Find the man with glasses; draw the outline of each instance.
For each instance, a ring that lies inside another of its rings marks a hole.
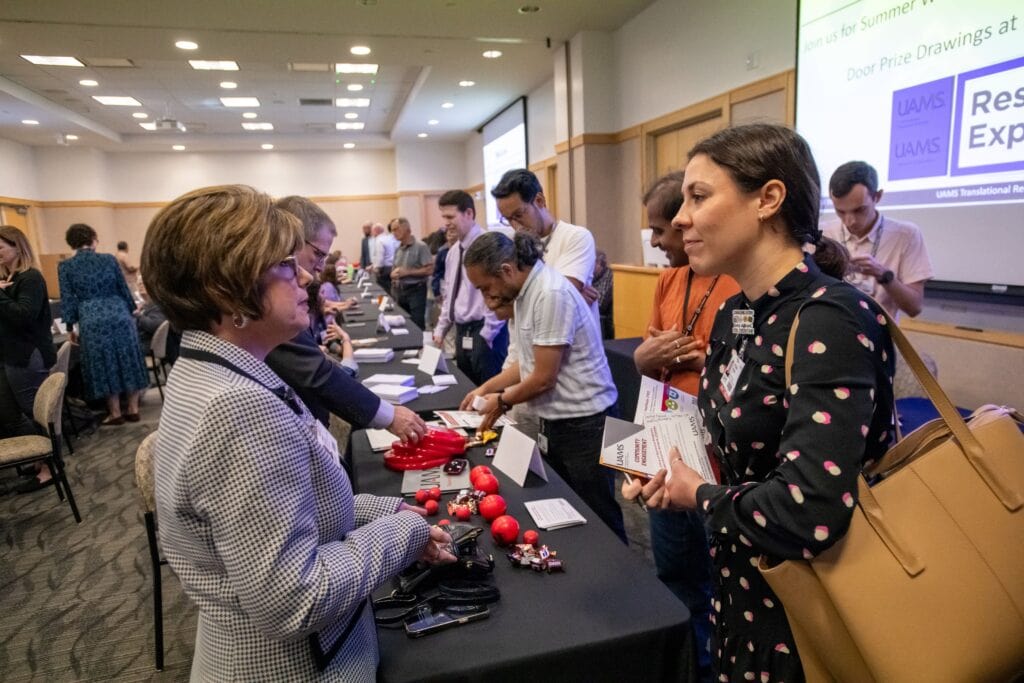
[[[322,352],[311,329],[305,329],[290,341],[273,349],[266,358],[267,365],[298,394],[314,416],[326,426],[331,412],[352,424],[354,428],[384,428],[403,440],[417,441],[426,432],[425,424],[415,413],[401,406],[391,406],[350,376]],[[295,258],[296,264],[316,276],[323,266],[336,234],[335,226],[329,217],[311,201],[303,197],[289,196],[276,201],[278,207],[296,216],[302,221],[305,243]],[[316,306],[316,296],[310,295],[310,306]]]

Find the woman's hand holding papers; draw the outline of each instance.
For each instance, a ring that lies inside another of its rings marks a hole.
[[[666,483],[667,471],[662,469],[652,478],[648,480],[634,479],[630,482],[624,482],[621,488],[622,496],[629,501],[640,495],[649,508],[668,509],[693,509],[697,506],[696,495],[697,488],[706,482],[696,471],[685,464],[678,449],[674,447],[670,450],[669,461],[672,472],[672,478]]]

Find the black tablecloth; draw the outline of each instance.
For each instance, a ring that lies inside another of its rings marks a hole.
[[[554,531],[541,531],[541,541],[557,552],[567,571],[559,575],[511,568],[502,549],[495,547],[488,532],[481,536],[482,548],[494,554],[496,565],[493,579],[503,594],[499,603],[491,606],[491,618],[410,640],[402,630],[379,629],[381,661],[377,680],[386,682],[431,681],[447,683],[454,681],[523,682],[536,681],[685,681],[689,674],[689,612],[655,576],[652,570],[621,542],[553,471],[547,483],[531,475],[523,489],[496,470],[509,513],[518,519],[523,530],[533,528],[533,522],[523,505],[524,500],[564,497],[589,520],[586,525]],[[364,431],[353,434],[352,449],[362,491],[395,496],[400,488],[401,474],[384,469],[379,455],[371,453]],[[470,450],[469,457],[473,465],[488,462],[480,448]],[[474,524],[487,524],[475,516]]]
[[[448,371],[458,380],[458,384],[446,387],[442,392],[423,395],[405,404],[407,408],[425,417],[431,417],[434,410],[454,410],[458,408],[462,400],[475,386],[464,373],[456,367],[453,360],[447,360]],[[402,352],[396,352],[396,358],[388,363],[360,363],[359,379],[366,379],[375,374],[406,374],[415,376],[415,385],[418,387],[433,384],[432,378],[425,373],[419,371],[415,365],[403,363]]]
[[[640,389],[641,377],[634,364],[633,353],[643,340],[639,337],[603,341],[609,366],[613,379],[618,389],[618,406],[623,419],[631,420],[635,412]]]

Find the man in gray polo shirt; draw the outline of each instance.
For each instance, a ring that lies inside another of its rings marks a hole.
[[[524,403],[541,419],[537,443],[549,464],[622,540],[626,541],[622,512],[614,496],[614,473],[598,464],[606,415],[614,414],[618,394],[607,363],[598,322],[576,287],[564,276],[540,260],[542,246],[532,235],[518,231],[513,241],[501,233],[489,232],[478,237],[466,252],[463,261],[468,279],[484,296],[486,306],[497,312],[513,307],[512,336],[516,340],[517,356],[507,368],[466,396],[461,409],[468,409],[478,395],[485,400],[480,412],[486,415],[480,430],[487,429],[514,405]]]
[[[427,295],[427,282],[434,268],[433,257],[428,247],[413,235],[409,221],[401,217],[393,220],[390,225],[391,233],[399,245],[394,256],[394,264],[390,273],[392,294],[395,298],[397,304],[408,312],[413,322],[421,329],[425,329],[425,318]]]

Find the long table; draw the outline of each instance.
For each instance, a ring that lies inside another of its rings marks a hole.
[[[654,575],[651,569],[623,544],[549,467],[547,483],[531,474],[522,489],[497,470],[501,494],[508,503],[508,512],[519,520],[522,530],[535,526],[523,504],[527,500],[564,497],[587,518],[588,524],[563,530],[541,531],[541,542],[557,552],[566,572],[549,574],[513,568],[487,532],[479,537],[483,548],[495,558],[494,580],[503,595],[487,619],[416,639],[409,639],[402,630],[378,629],[381,658],[378,680],[387,683],[473,681],[499,682],[550,681],[686,681],[690,671],[689,612]],[[353,433],[352,452],[362,492],[397,496],[402,474],[384,469],[379,455],[371,452],[364,431]],[[472,465],[490,462],[480,447],[467,452]],[[478,516],[472,523],[487,525]]]

